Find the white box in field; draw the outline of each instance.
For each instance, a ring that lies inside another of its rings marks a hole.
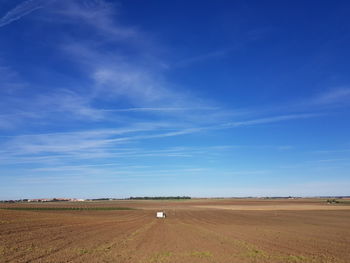
[[[156,215],[157,218],[165,218],[166,216],[167,215],[163,212],[157,212]]]

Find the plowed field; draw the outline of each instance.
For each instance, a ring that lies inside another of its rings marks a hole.
[[[312,262],[316,263],[329,262],[350,263],[350,205],[327,205],[324,201],[307,199],[293,200],[208,200],[167,201],[114,201],[104,202],[25,204],[1,204],[0,208],[8,207],[12,208],[21,207],[47,207],[130,207],[136,210],[6,210],[0,209],[0,262],[96,262],[165,263],[228,262],[232,263],[257,262],[281,263],[290,262]],[[155,213],[164,209],[168,217],[164,219],[155,219]]]

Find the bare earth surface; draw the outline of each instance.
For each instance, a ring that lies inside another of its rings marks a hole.
[[[121,201],[70,203],[14,204],[0,204],[0,262],[96,262],[165,263],[228,262],[232,263],[259,262],[313,262],[317,263],[328,262],[350,262],[350,205],[327,205],[325,201],[317,199],[273,200],[201,199],[203,200],[171,201]],[[53,211],[2,210],[1,207],[132,207],[136,210],[87,210],[79,211],[61,210]],[[155,212],[165,210],[168,216],[166,219],[155,219]]]

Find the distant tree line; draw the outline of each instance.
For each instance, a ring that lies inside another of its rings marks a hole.
[[[133,200],[170,200],[177,199],[175,200],[184,199],[191,199],[191,197],[187,196],[162,196],[150,197],[146,196],[144,197],[131,197],[128,199]]]

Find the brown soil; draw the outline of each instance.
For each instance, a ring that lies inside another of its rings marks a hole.
[[[312,199],[284,200],[261,200],[199,199],[184,201],[120,201],[80,203],[17,204],[0,206],[43,207],[82,207],[131,207],[140,209],[125,211],[121,210],[103,211],[86,210],[80,211],[32,211],[0,210],[0,262],[95,262],[166,263],[226,262],[235,263],[253,262],[292,263],[304,262],[321,263],[335,262],[343,263],[350,262],[350,206],[336,205],[327,205],[324,200]],[[164,210],[169,216],[165,219],[155,219],[156,210]]]

